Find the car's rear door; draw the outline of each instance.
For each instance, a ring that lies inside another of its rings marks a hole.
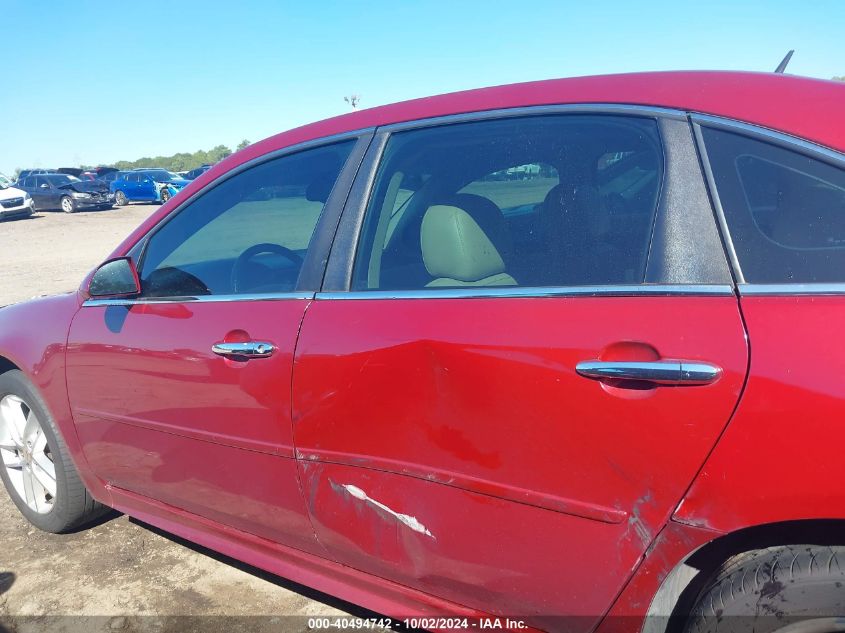
[[[306,313],[296,354],[294,378],[294,431],[308,506],[319,540],[338,561],[493,614],[526,616],[542,626],[554,625],[540,616],[579,616],[566,623],[571,630],[588,631],[611,603],[676,506],[731,415],[744,380],[748,355],[743,326],[688,126],[683,115],[612,107],[531,111],[484,120],[400,126],[380,132],[357,182],[335,243],[324,288]]]
[[[145,239],[139,258],[143,297],[131,300],[94,300],[86,302],[72,323],[68,340],[67,375],[70,404],[86,459],[96,474],[111,486],[118,507],[137,500],[162,503],[297,548],[319,551],[301,496],[295,464],[290,415],[290,391],[293,354],[302,317],[321,276],[327,251],[326,230],[331,235],[351,177],[362,153],[355,148],[366,142],[355,137],[268,157],[217,182],[184,203]]]

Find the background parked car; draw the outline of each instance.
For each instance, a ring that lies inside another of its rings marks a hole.
[[[78,210],[89,209],[101,209],[112,208],[114,201],[114,197],[110,192],[107,184],[101,181],[84,181],[66,174],[53,173],[47,174],[31,175],[18,181],[18,187],[30,195],[34,202],[34,209],[41,210],[60,209],[67,213],[72,213]]]
[[[98,176],[98,180],[102,181],[108,184],[112,182],[117,178],[126,172],[115,170],[111,171],[105,172]]]
[[[79,179],[85,170],[81,168],[65,167],[61,167],[54,171],[57,173],[74,176]]]
[[[56,173],[54,170],[48,169],[29,169],[25,170],[21,170],[17,177],[17,182],[19,182],[28,176],[41,174]]]
[[[0,220],[11,219],[17,217],[27,217],[33,214],[33,202],[31,197],[24,191],[12,186],[11,181],[2,174],[0,174]]]
[[[204,164],[204,165],[189,171],[185,175],[185,179],[192,180],[196,178],[211,168],[212,165],[208,164]]]
[[[183,188],[189,181],[181,178],[169,171],[162,169],[141,169],[128,172],[123,172],[110,183],[110,190],[114,195],[115,204],[121,206],[133,201],[165,202]]]

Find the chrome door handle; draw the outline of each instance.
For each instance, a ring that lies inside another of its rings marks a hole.
[[[588,378],[600,380],[612,379],[648,382],[660,385],[704,385],[712,383],[720,377],[722,369],[712,364],[679,360],[653,361],[604,361],[592,360],[578,363],[576,367],[577,373]]]
[[[245,359],[260,358],[265,358],[270,356],[274,353],[276,348],[272,343],[255,341],[232,343],[221,342],[212,345],[212,352],[217,355],[230,358],[241,358]]]

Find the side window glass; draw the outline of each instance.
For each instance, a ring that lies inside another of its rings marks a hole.
[[[703,128],[703,134],[719,197],[745,281],[749,283],[804,283],[845,281],[845,170],[790,149],[722,130]]]
[[[324,206],[354,143],[347,141],[270,160],[227,179],[184,208],[152,235],[144,252],[140,275],[143,295],[147,297],[173,297],[207,295],[232,295],[288,292],[294,290],[313,233]]]
[[[638,284],[643,282],[663,171],[663,153],[655,120],[643,118],[588,115],[550,115],[458,124],[396,133],[389,139],[369,202],[353,273],[353,290],[413,290],[429,287],[557,286]]]

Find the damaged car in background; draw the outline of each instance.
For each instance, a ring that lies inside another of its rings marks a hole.
[[[82,210],[109,209],[113,207],[114,197],[109,190],[108,185],[101,181],[80,180],[74,176],[60,173],[48,173],[27,176],[19,180],[16,186],[29,194],[33,200],[35,210],[61,210],[67,213],[72,213]]]
[[[190,182],[165,169],[148,169],[144,168],[126,172],[119,172],[116,178],[110,182],[109,187],[114,196],[116,205],[122,206],[130,202],[156,202],[165,203]]]

